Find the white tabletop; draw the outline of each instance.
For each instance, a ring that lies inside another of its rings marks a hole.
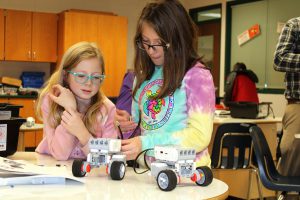
[[[229,116],[221,116],[223,117],[215,116],[214,119],[214,124],[232,123],[261,123],[259,124],[266,123],[280,123],[282,122],[282,118],[281,117],[277,117],[273,118],[274,117],[269,117],[262,119],[252,119],[236,118],[232,118],[232,117],[228,115]]]
[[[25,125],[27,124],[25,123],[20,126],[20,130],[21,132],[32,131],[42,130],[44,126],[43,124],[39,124],[35,123],[34,126],[29,127]]]
[[[203,199],[207,199],[211,198],[216,199],[225,199],[228,194],[228,185],[217,179],[213,179],[213,181],[208,187],[200,187],[188,180],[182,180],[183,183],[179,185],[171,192],[164,192],[159,189],[154,178],[147,173],[139,175],[134,173],[131,167],[126,168],[126,173],[124,179],[120,181],[111,180],[109,176],[106,175],[104,166],[99,169],[95,168],[84,178],[85,182],[84,184],[70,181],[65,185],[36,185],[38,186],[27,185],[10,187],[8,186],[0,187],[0,199],[10,200],[23,199],[39,200],[44,199],[48,199],[79,200],[83,199],[88,200],[94,200],[99,199],[103,200],[110,199],[139,199],[137,200],[143,199],[147,200],[160,199],[166,200],[170,199],[174,200]],[[53,166],[57,164],[66,165],[71,174],[71,165],[72,161],[56,161],[49,156],[42,155],[31,152],[18,152],[10,157],[10,159],[20,159],[29,161],[33,163]]]

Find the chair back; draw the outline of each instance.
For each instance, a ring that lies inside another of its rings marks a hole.
[[[259,173],[263,184],[267,187],[270,185],[270,181],[272,182],[276,182],[280,180],[281,175],[277,172],[273,159],[272,155],[265,137],[262,131],[259,127],[255,126],[257,127],[251,127],[250,130],[250,134],[252,138],[253,142],[253,146],[255,153],[259,170]]]
[[[262,182],[265,187],[272,190],[283,191],[289,192],[292,191],[300,192],[300,176],[284,176],[278,173],[278,172],[275,167],[271,153],[265,137],[262,131],[259,127],[251,127],[250,130],[250,134],[252,138],[254,151],[255,151],[256,158],[257,160],[260,177]]]
[[[239,169],[237,168],[247,168],[251,165],[252,149],[252,141],[251,137],[249,133],[249,128],[252,126],[256,126],[255,124],[243,123],[227,123],[219,126],[216,132],[213,147],[212,154],[211,158],[212,162],[211,164],[212,168]],[[235,156],[235,153],[238,149],[238,156]],[[227,150],[227,155],[225,154]]]

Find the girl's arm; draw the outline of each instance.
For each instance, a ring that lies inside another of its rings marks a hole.
[[[185,83],[185,88],[187,96],[187,109],[188,115],[186,128],[178,131],[166,133],[149,134],[141,137],[142,145],[142,150],[146,149],[151,148],[158,144],[176,144],[184,147],[188,147],[193,148],[198,152],[203,150],[208,147],[213,129],[213,120],[215,104],[215,91],[212,77],[209,70],[204,69],[200,67],[195,67],[188,71],[184,79]]]
[[[49,114],[49,106],[51,99],[47,96],[45,96],[41,107],[42,111],[44,126],[44,137],[46,137],[49,152],[55,159],[60,160],[67,160],[75,147],[77,142],[76,137],[68,133],[66,129],[61,125],[60,125],[55,128],[51,127],[49,121],[50,119],[48,118]],[[39,151],[43,151],[41,148]]]

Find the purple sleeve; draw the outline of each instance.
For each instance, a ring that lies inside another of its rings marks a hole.
[[[132,89],[134,78],[134,73],[130,72],[129,72],[125,74],[122,84],[119,96],[118,96],[116,104],[116,108],[122,110],[126,110],[130,115],[131,113],[132,95]]]

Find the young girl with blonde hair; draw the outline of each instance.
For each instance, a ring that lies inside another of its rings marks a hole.
[[[58,70],[53,74],[45,85],[40,94],[37,103],[37,115],[43,119],[44,127],[44,138],[36,149],[36,152],[48,154],[52,155],[56,160],[66,160],[70,158],[85,158],[89,151],[88,146],[88,142],[91,137],[117,138],[117,131],[114,126],[113,122],[116,109],[113,103],[101,92],[100,88],[105,77],[104,72],[104,62],[102,54],[95,44],[87,42],[79,42],[68,49],[64,55]]]

